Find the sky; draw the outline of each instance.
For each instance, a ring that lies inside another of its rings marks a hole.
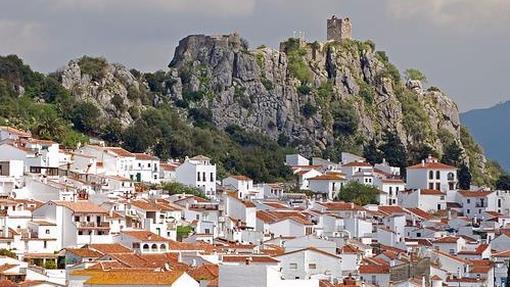
[[[361,40],[373,39],[378,50],[385,50],[391,59],[400,69],[417,68],[426,74],[429,85],[438,86],[456,101],[461,111],[491,106],[510,99],[510,87],[507,83],[510,71],[510,1],[506,0],[253,0],[28,0],[0,0],[0,55],[16,54],[34,69],[43,72],[52,72],[63,66],[71,59],[85,55],[106,57],[109,61],[123,64],[128,67],[150,72],[166,68],[172,57],[179,40],[190,34],[221,34],[236,32],[249,41],[251,48],[263,44],[277,48],[279,42],[293,35],[293,31],[302,31],[308,41],[326,40],[326,19],[334,14],[338,16],[351,18],[354,38]]]

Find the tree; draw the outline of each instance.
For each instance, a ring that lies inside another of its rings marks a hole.
[[[101,138],[110,143],[117,143],[121,141],[123,131],[121,122],[117,119],[113,119],[108,123],[106,125],[103,129],[102,134]]]
[[[459,188],[464,190],[468,190],[470,189],[471,181],[471,174],[468,166],[464,164],[462,164],[458,170],[457,174],[458,180]]]
[[[71,119],[76,129],[85,133],[91,134],[92,133],[96,133],[99,131],[100,123],[99,119],[101,115],[100,110],[93,103],[87,102],[81,102],[76,104],[71,113]]]
[[[436,157],[438,157],[438,152],[428,145],[421,143],[423,144],[413,145],[409,147],[408,158],[408,164],[411,165],[417,163],[426,158],[430,155]]]
[[[445,147],[444,153],[441,161],[446,164],[454,166],[458,166],[461,162],[462,156],[462,150],[456,142],[452,142]]]
[[[189,194],[197,196],[203,198],[207,199],[207,197],[203,194],[201,190],[195,187],[190,187],[176,182],[172,182],[170,183],[166,183],[161,186],[161,189],[167,191],[169,195],[178,194]]]
[[[502,174],[497,180],[495,186],[496,184],[496,189],[501,190],[510,190],[510,175],[506,174]]]
[[[427,79],[425,75],[420,71],[418,69],[410,68],[405,71],[404,74],[406,78],[406,80],[418,80],[423,82],[427,82]]]
[[[342,187],[338,194],[336,199],[348,202],[352,202],[359,205],[374,204],[378,203],[377,200],[377,195],[379,194],[379,190],[375,187],[363,184],[356,182],[350,182]]]
[[[407,153],[405,147],[396,133],[392,132],[386,132],[383,138],[383,144],[379,148],[390,165],[400,167],[401,169],[401,175],[404,170],[407,164]]]
[[[3,249],[0,249],[0,256],[5,256],[9,257],[14,258],[16,259],[17,257],[15,253],[9,250],[5,249],[1,248]]]
[[[45,262],[44,267],[46,269],[56,269],[57,267],[57,266],[55,262],[56,261],[51,260],[49,260]]]
[[[123,142],[124,147],[128,150],[134,152],[145,152],[156,143],[155,134],[154,136],[153,131],[145,121],[141,120],[137,120],[134,124],[128,127],[124,132],[122,136]]]
[[[381,163],[383,159],[383,154],[379,150],[376,143],[372,140],[369,144],[364,147],[363,153],[363,157],[365,157],[368,162],[372,164]]]

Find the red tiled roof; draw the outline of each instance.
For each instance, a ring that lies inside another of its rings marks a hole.
[[[389,266],[383,265],[361,265],[359,268],[359,273],[366,274],[385,274],[389,273]]]
[[[432,195],[443,196],[446,194],[438,190],[432,189],[421,189],[420,192],[421,195]]]
[[[310,180],[324,180],[324,181],[328,180],[332,180],[339,181],[344,179],[344,177],[338,175],[330,174],[324,174],[315,177],[307,179]]]
[[[160,160],[157,157],[146,153],[133,153],[136,159],[139,160]]]
[[[442,237],[432,241],[432,243],[457,243],[457,242],[459,239],[459,237],[453,236],[445,236],[443,237]]]
[[[223,262],[234,262],[243,263],[247,261],[249,261],[255,263],[276,263],[280,262],[280,261],[269,256],[263,255],[223,255]]]
[[[372,167],[371,163],[358,161],[352,161],[354,162],[350,162],[346,164],[341,165],[344,167]]]
[[[438,162],[426,162],[424,163],[418,163],[418,164],[407,167],[407,169],[457,169],[453,166],[448,165]]]
[[[76,213],[97,213],[108,214],[109,212],[105,209],[101,207],[100,206],[88,201],[78,201],[74,202],[68,201],[52,201],[55,205],[63,206],[71,210]]]
[[[156,234],[149,231],[142,230],[138,230],[134,231],[135,230],[131,231],[122,231],[121,234],[125,234],[126,235],[137,239],[141,241],[152,242],[165,242],[169,240]]]
[[[406,208],[407,210],[415,215],[416,215],[426,220],[429,220],[433,218],[433,216],[429,213],[419,208]]]
[[[242,175],[232,175],[234,176],[230,176],[230,177],[235,179],[239,181],[248,181],[252,180],[252,179],[246,176]]]
[[[458,193],[464,197],[484,197],[492,193],[494,191],[458,191]]]

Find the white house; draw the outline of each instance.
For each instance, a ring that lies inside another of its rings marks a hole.
[[[336,196],[347,180],[341,176],[334,174],[324,174],[322,175],[316,176],[308,179],[309,189],[314,192],[323,195],[327,198],[331,200]]]
[[[247,198],[247,195],[254,190],[253,180],[250,178],[246,176],[240,175],[233,175],[235,176],[230,176],[226,178],[222,181],[224,187],[229,187],[235,189],[238,193],[238,197],[241,198]]]
[[[284,279],[310,279],[314,276],[319,275],[324,275],[339,279],[343,278],[342,273],[342,258],[334,253],[329,253],[313,247],[308,247],[296,250],[294,250],[274,257],[281,261],[280,262],[282,269],[282,275]]]
[[[290,155],[286,155],[286,159],[285,161],[286,165],[291,166],[306,166],[310,164],[310,160],[304,157],[299,154],[288,154]]]
[[[452,202],[454,201],[454,195],[457,188],[457,168],[439,162],[436,158],[430,156],[418,164],[407,167],[407,188],[416,189],[435,189],[447,193],[447,201]]]
[[[133,164],[133,169],[130,173],[130,177],[134,180],[138,182],[155,183],[160,183],[160,162],[159,158],[149,154],[143,153],[133,153],[135,157],[134,166]]]
[[[87,201],[79,201],[75,202],[67,201],[49,201],[37,208],[33,212],[34,221],[43,221],[55,224],[57,231],[56,230],[57,245],[59,249],[66,247],[90,243],[112,243],[112,238],[110,232],[110,227],[108,218],[109,214],[107,210]]]
[[[400,206],[410,208],[418,208],[425,211],[430,212],[435,212],[439,210],[446,210],[446,194],[438,190],[430,189],[416,189],[412,190],[401,191],[399,194],[399,198],[398,202]]]
[[[203,155],[199,155],[191,158],[187,158],[184,162],[176,168],[176,181],[183,184],[199,188],[209,197],[216,197],[216,165],[211,163],[211,159]]]
[[[461,209],[464,215],[469,218],[475,218],[482,219],[486,216],[485,211],[497,211],[497,201],[496,192],[492,191],[458,191],[457,194],[456,202],[461,205]]]

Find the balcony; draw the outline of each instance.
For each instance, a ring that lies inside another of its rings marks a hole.
[[[94,222],[76,222],[77,227],[80,229],[110,229],[110,224],[107,222],[102,222],[98,223]]]

